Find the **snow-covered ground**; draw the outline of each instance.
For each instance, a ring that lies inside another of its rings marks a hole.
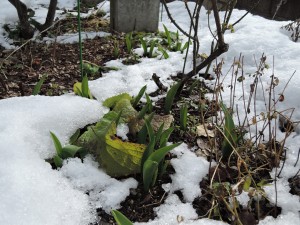
[[[79,128],[99,120],[108,110],[100,103],[105,99],[119,93],[127,92],[133,95],[137,94],[141,87],[148,84],[147,91],[152,92],[157,88],[151,78],[153,73],[159,75],[165,84],[169,85],[167,78],[182,69],[184,55],[179,53],[169,53],[171,58],[162,60],[145,58],[139,64],[128,66],[123,65],[120,60],[111,61],[107,65],[122,68],[118,71],[112,71],[104,77],[89,83],[91,91],[98,100],[90,100],[70,94],[57,97],[35,96],[13,98],[0,100],[0,225],[39,225],[43,224],[56,225],[84,225],[96,221],[96,208],[101,207],[108,212],[112,209],[116,209],[129,193],[129,189],[137,187],[137,181],[132,178],[120,181],[110,177],[104,173],[90,156],[85,159],[83,163],[77,159],[67,160],[59,171],[53,170],[45,160],[56,153],[48,131],[54,132],[63,143],[67,143],[68,138]],[[280,80],[277,93],[281,92],[286,82],[296,69],[296,73],[285,92],[285,100],[278,105],[278,109],[296,108],[292,119],[300,121],[300,80],[299,76],[300,66],[300,43],[295,43],[290,40],[289,33],[279,28],[288,23],[267,20],[258,16],[249,15],[236,25],[234,33],[227,32],[224,39],[230,46],[229,51],[220,57],[224,59],[223,74],[228,71],[233,61],[242,53],[244,57],[244,73],[252,73],[256,71],[255,58],[257,62],[263,53],[267,56],[267,62],[272,68],[274,56],[274,73]],[[187,150],[187,146],[183,144],[172,151],[178,157],[171,162],[176,171],[172,178],[172,183],[165,185],[164,189],[170,192],[165,203],[156,209],[157,218],[147,223],[135,223],[156,225],[169,224],[178,224],[177,216],[182,216],[184,224],[204,225],[209,224],[225,224],[221,222],[207,219],[199,219],[191,204],[194,198],[201,194],[198,184],[208,171],[208,161]],[[288,178],[296,174],[300,167],[300,162],[294,167],[300,143],[300,136],[287,139],[286,147],[288,147],[286,164],[277,185],[278,193],[278,204],[282,209],[282,214],[276,219],[268,217],[259,223],[266,225],[276,224],[293,225],[300,224],[300,206],[299,197],[289,194]],[[199,36],[201,45],[200,49],[201,53],[209,53],[212,38],[207,25],[207,14],[202,11]],[[176,1],[169,4],[170,10],[178,23],[188,32],[189,26],[188,16],[182,2]],[[8,1],[0,1],[0,24],[17,22],[16,11]],[[39,16],[45,15],[45,10],[37,5],[41,4],[50,4],[48,0],[25,1],[36,8]],[[230,93],[230,79],[229,75],[224,81],[224,101],[229,103]],[[163,23],[171,30],[177,31],[164,13],[158,29],[163,30]],[[256,102],[257,112],[266,111],[261,92]],[[8,39],[4,37],[2,28],[0,28],[0,44],[8,48],[12,47]],[[272,69],[268,69],[262,79],[265,89],[269,85]],[[275,202],[275,189],[274,185],[264,188],[271,200]],[[60,0],[58,6],[67,8],[74,6],[75,0]],[[181,189],[187,203],[183,203],[172,192]],[[243,15],[245,11],[234,10],[231,22],[235,21]],[[250,79],[245,79],[245,92],[249,94]],[[241,90],[237,89],[237,100],[241,95]],[[109,9],[108,1],[104,6],[105,11]],[[283,139],[283,135],[278,132],[278,137]],[[192,9],[194,3],[188,3]]]

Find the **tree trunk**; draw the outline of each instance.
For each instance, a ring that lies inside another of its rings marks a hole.
[[[40,32],[45,30],[51,26],[54,20],[55,16],[56,9],[57,3],[59,1],[55,0],[51,0],[49,6],[47,16],[44,24],[41,24],[36,21],[33,21],[34,26],[40,31]]]
[[[26,39],[29,39],[33,37],[34,33],[34,29],[31,25],[29,21],[28,13],[28,9],[26,5],[22,2],[19,0],[7,0],[16,8],[18,15],[19,20],[20,22],[20,36]],[[34,20],[31,21],[35,28],[37,28],[40,32],[43,31],[51,26],[54,20],[55,16],[56,8],[58,0],[50,0],[50,2],[46,19],[44,24],[40,24],[40,23]]]
[[[20,23],[20,36],[26,39],[29,39],[33,37],[34,31],[33,27],[30,24],[28,19],[27,10],[27,6],[22,2],[18,0],[8,0],[16,9],[17,11]]]

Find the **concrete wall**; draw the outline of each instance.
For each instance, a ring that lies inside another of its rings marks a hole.
[[[150,32],[154,32],[158,30],[160,0],[110,0],[111,4],[110,9],[111,14],[110,21],[111,25],[111,29],[120,32],[143,31]]]

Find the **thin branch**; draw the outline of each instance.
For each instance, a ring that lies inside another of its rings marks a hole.
[[[228,51],[229,45],[224,42],[224,39],[220,22],[219,12],[218,12],[216,0],[212,0],[213,6],[213,11],[215,19],[217,29],[217,33],[218,39],[217,48],[201,63],[197,66],[196,67],[194,71],[194,69],[188,73],[184,75],[182,81],[182,85],[180,89],[178,90],[182,90],[183,87],[187,81],[201,70],[207,66],[214,60],[222,54]]]
[[[176,22],[173,18],[172,15],[171,15],[165,0],[162,1],[162,2],[165,8],[169,18],[171,21],[176,27],[176,28],[186,36],[193,40],[194,40],[194,37],[190,35],[181,28]]]
[[[213,14],[214,12],[215,21],[217,29],[218,41],[219,46],[223,46],[225,45],[221,25],[219,14],[217,6],[217,4],[216,0],[212,0]]]
[[[252,13],[252,9],[253,11],[259,4],[261,0],[258,0],[254,6],[249,10],[240,18],[238,20],[231,25],[234,26],[237,24],[243,19],[250,13]]]

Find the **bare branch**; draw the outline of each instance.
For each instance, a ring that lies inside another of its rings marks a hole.
[[[173,18],[172,15],[171,15],[165,0],[162,1],[162,2],[165,8],[169,18],[171,21],[176,27],[176,28],[186,36],[191,39],[194,40],[194,37],[190,35],[181,28],[176,22]]]

